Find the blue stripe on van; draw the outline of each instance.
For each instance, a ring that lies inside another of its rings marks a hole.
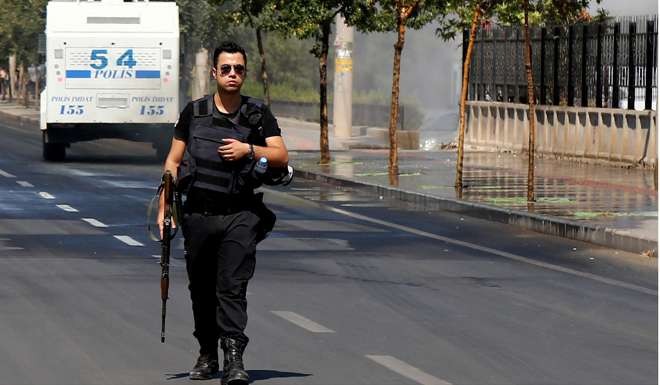
[[[91,78],[91,71],[89,70],[66,70],[66,78]]]
[[[136,70],[136,78],[153,78],[157,79],[160,78],[160,71],[158,70]]]

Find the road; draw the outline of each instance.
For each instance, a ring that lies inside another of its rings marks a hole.
[[[417,212],[395,201],[298,179],[290,187],[265,190],[268,202],[279,217],[275,231],[259,246],[256,274],[248,289],[250,342],[244,359],[255,384],[428,384],[656,384],[658,377],[657,260],[443,212]],[[64,163],[41,162],[40,133],[0,126],[0,308],[0,384],[188,384],[187,373],[196,358],[196,345],[192,336],[191,304],[187,293],[181,236],[175,242],[165,344],[160,344],[159,244],[148,239],[146,209],[161,175],[149,146],[113,140],[73,145]]]

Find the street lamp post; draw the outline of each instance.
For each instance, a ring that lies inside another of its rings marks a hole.
[[[352,82],[353,62],[352,57],[354,28],[346,25],[342,16],[337,14],[336,26],[335,55],[334,90],[333,97],[333,114],[334,136],[338,138],[350,138],[352,134]]]

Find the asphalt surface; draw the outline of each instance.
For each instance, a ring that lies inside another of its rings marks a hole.
[[[256,274],[248,289],[250,342],[244,359],[254,384],[657,384],[658,376],[657,260],[447,213],[414,211],[397,202],[297,179],[290,187],[266,190],[267,201],[278,215],[277,229],[259,246]],[[196,358],[196,344],[191,334],[192,323],[180,235],[175,242],[165,344],[160,343],[159,245],[147,237],[145,212],[161,175],[150,146],[115,140],[73,145],[64,163],[43,163],[39,133],[0,126],[0,310],[0,384],[188,384],[187,373]]]

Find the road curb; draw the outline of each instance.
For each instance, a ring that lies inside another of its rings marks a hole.
[[[0,109],[0,121],[6,124],[20,128],[32,128],[39,129],[39,123],[38,119],[30,117],[8,113]]]
[[[635,253],[646,253],[651,252],[652,257],[657,257],[657,241],[652,240],[621,233],[620,230],[599,226],[591,225],[565,219],[490,206],[484,204],[434,196],[366,182],[360,182],[350,179],[307,170],[295,169],[296,176],[306,179],[319,181],[340,187],[349,187],[376,194],[384,198],[400,200],[408,203],[417,209],[426,210],[444,210],[491,221],[515,225],[530,230],[551,235],[588,242],[608,247]]]

